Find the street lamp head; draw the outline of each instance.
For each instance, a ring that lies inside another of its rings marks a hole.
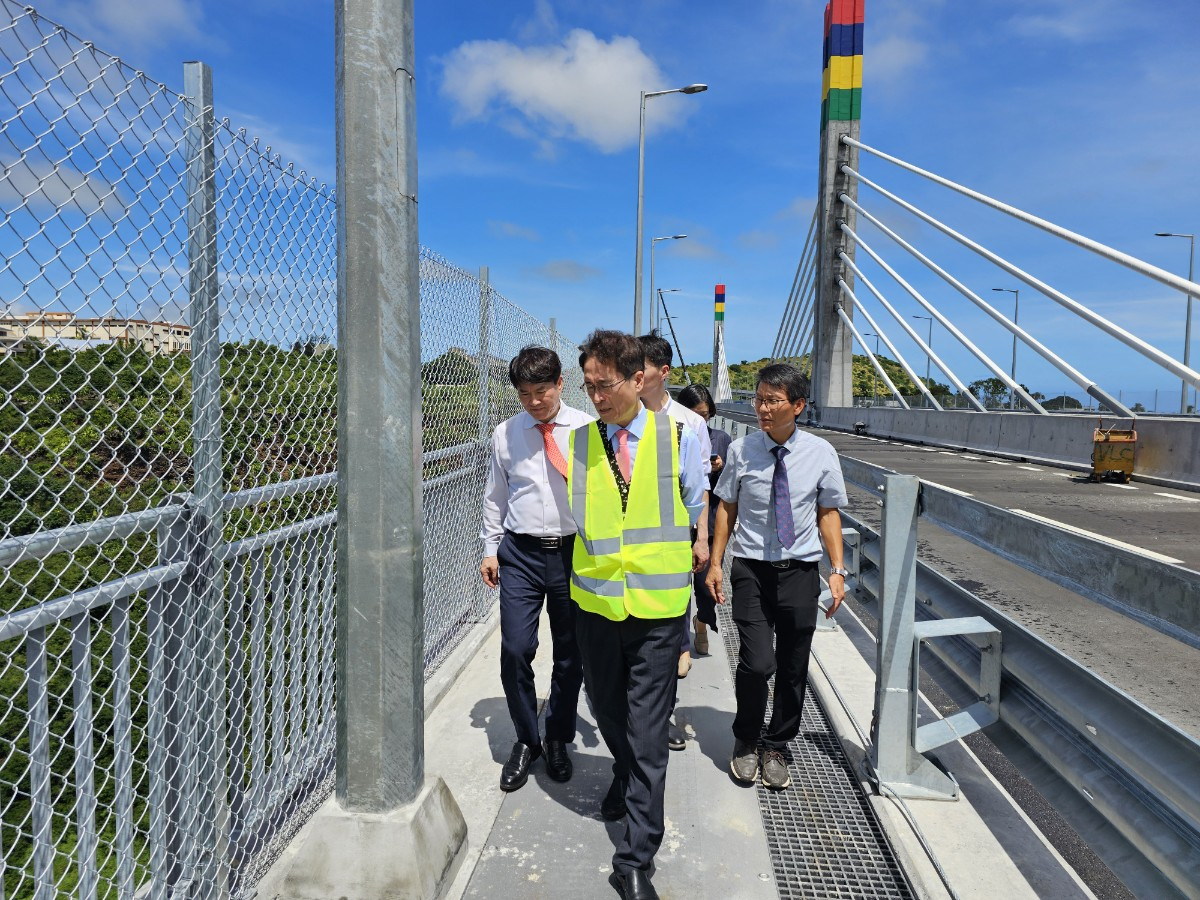
[[[1162,237],[1166,237],[1175,236],[1174,233],[1157,232],[1154,236]]]
[[[682,239],[687,237],[689,235],[683,234],[677,234],[672,236],[671,235],[671,239]]]
[[[706,84],[695,83],[687,86],[681,89],[681,92],[687,94],[693,94],[707,91],[708,87]]]

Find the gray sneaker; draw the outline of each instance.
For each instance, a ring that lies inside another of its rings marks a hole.
[[[730,762],[730,770],[735,779],[742,783],[753,784],[758,774],[759,766],[757,750],[755,745],[735,738],[735,743]]]
[[[762,772],[762,782],[765,787],[775,790],[783,790],[790,786],[791,782],[787,760],[781,751],[774,749],[768,749],[763,753]]]

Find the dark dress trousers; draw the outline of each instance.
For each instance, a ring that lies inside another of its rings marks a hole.
[[[625,784],[626,827],[613,856],[613,870],[624,873],[632,869],[648,870],[665,834],[664,817],[665,778],[668,761],[668,724],[675,697],[682,616],[668,619],[644,619],[632,617],[617,622],[583,610],[577,610],[577,628],[590,701],[602,737],[614,758],[613,775]]]
[[[501,680],[518,740],[530,746],[540,745],[537,703],[532,664],[538,647],[538,626],[544,598],[553,640],[553,664],[549,698],[546,705],[545,736],[547,740],[571,741],[575,738],[577,704],[583,673],[576,641],[576,605],[570,596],[569,585],[574,534],[562,538],[557,546],[546,546],[556,541],[509,533],[505,534],[497,553],[500,568]]]
[[[761,740],[765,748],[783,750],[799,731],[806,688],[810,651],[817,620],[820,584],[817,563],[791,560],[782,569],[772,562],[735,557],[731,569],[733,595],[732,616],[738,628],[741,644],[735,679],[737,711],[732,730],[736,738],[752,744],[757,743],[763,726],[771,676],[776,678],[773,713]]]

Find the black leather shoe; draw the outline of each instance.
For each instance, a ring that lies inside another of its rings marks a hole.
[[[524,786],[528,779],[529,770],[532,763],[542,755],[542,749],[540,745],[532,747],[519,741],[514,744],[509,760],[502,768],[500,783],[501,791],[509,792],[517,790]]]
[[[600,806],[601,815],[604,820],[615,821],[624,818],[627,812],[626,804],[624,799],[626,784],[620,779],[615,776]]]
[[[609,882],[620,894],[626,900],[659,900],[659,895],[651,883],[650,876],[644,871],[635,869],[624,873],[612,872],[609,877]]]
[[[573,764],[568,754],[565,742],[557,740],[545,740],[546,764],[547,773],[551,779],[557,782],[566,782],[571,778],[573,771]]]

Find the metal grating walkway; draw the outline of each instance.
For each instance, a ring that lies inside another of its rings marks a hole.
[[[792,755],[790,770],[793,785],[785,791],[771,791],[758,784],[756,790],[779,897],[783,900],[910,898],[914,896],[873,811],[867,801],[817,698],[810,689],[806,694],[800,734],[788,745]],[[740,642],[728,605],[718,607],[719,622],[731,671],[735,674]]]

